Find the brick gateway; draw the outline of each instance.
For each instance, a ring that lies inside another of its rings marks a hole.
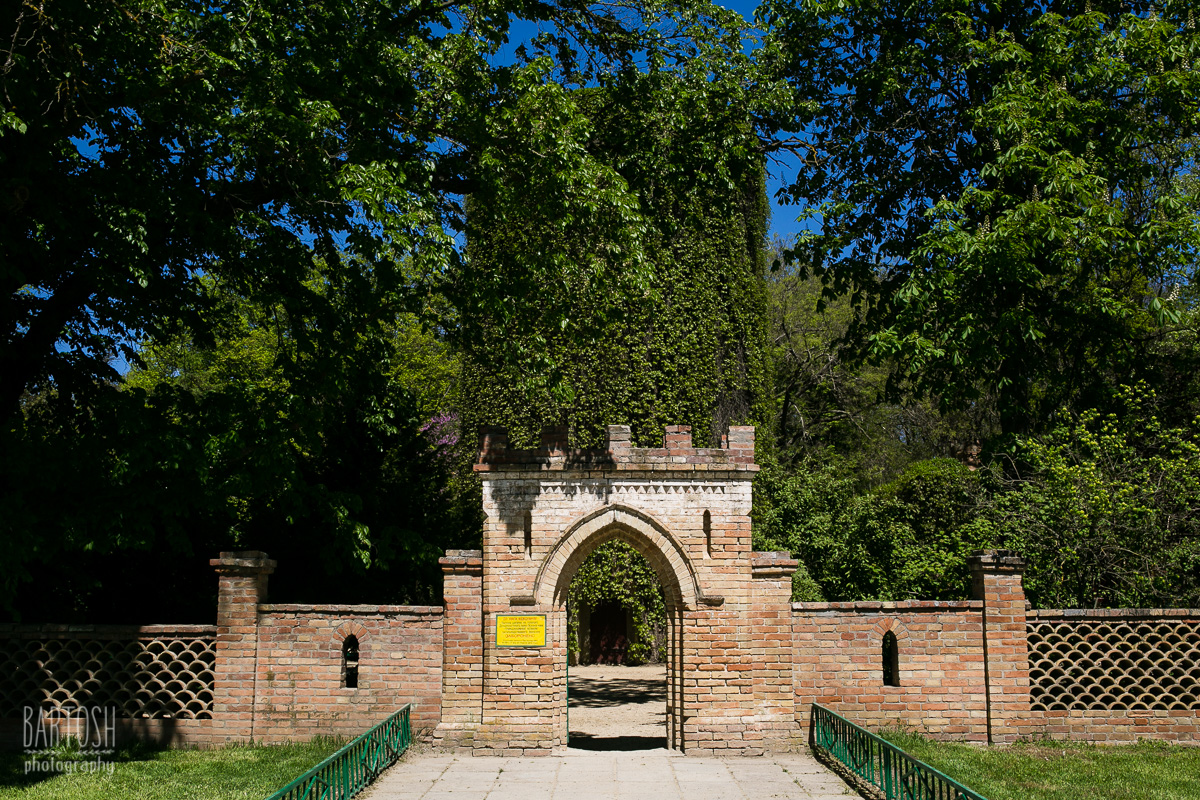
[[[213,561],[220,587],[216,626],[1,626],[0,715],[8,743],[20,742],[22,713],[31,706],[66,718],[73,706],[112,705],[118,709],[118,732],[178,743],[205,744],[248,739],[275,741],[360,732],[407,701],[414,704],[413,723],[445,747],[504,753],[545,753],[566,745],[566,595],[573,574],[595,546],[618,537],[644,553],[665,587],[669,619],[666,734],[670,747],[690,752],[758,753],[795,747],[806,739],[807,708],[815,701],[868,726],[905,724],[941,738],[1000,743],[1038,734],[1100,741],[1194,740],[1200,732],[1200,609],[1028,610],[1021,583],[1022,559],[1002,550],[973,557],[974,600],[791,604],[790,578],[798,563],[783,554],[752,552],[750,518],[754,429],[734,426],[720,448],[693,448],[687,426],[667,427],[663,448],[633,448],[628,426],[609,426],[606,448],[570,451],[565,428],[546,429],[536,450],[512,450],[502,429],[485,429],[475,469],[482,479],[485,522],[482,551],[452,551],[444,559],[444,607],[266,603],[268,579],[276,564],[261,553],[225,553]],[[545,617],[545,645],[504,647],[497,640],[498,617]]]

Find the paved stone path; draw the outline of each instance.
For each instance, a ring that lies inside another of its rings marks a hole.
[[[724,758],[680,755],[666,750],[600,752],[569,749],[564,755],[534,758],[454,756],[433,751],[412,754],[385,772],[361,797],[367,800],[758,800],[786,797],[790,800],[842,800],[856,796],[842,780],[807,755]]]

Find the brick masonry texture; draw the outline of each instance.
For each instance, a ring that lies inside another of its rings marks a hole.
[[[987,709],[985,691],[982,602],[916,602],[800,603],[792,604],[797,722],[807,731],[807,711],[814,701],[868,727],[901,726],[916,728],[938,738],[985,742],[987,738]],[[898,655],[898,686],[883,685],[883,638],[889,631],[896,636]]]
[[[266,589],[276,563],[260,552],[223,553],[212,561],[219,587],[216,626],[0,626],[7,653],[24,652],[38,639],[111,642],[200,637],[212,648],[211,719],[131,718],[117,720],[118,737],[135,735],[168,743],[206,746],[235,741],[286,741],[325,735],[353,736],[410,702],[415,728],[449,750],[516,755],[546,754],[567,745],[567,591],[575,572],[597,544],[620,538],[643,553],[662,581],[668,609],[666,732],[670,747],[692,753],[754,754],[796,748],[806,739],[809,705],[817,702],[869,727],[904,725],[938,738],[1002,744],[1037,735],[1107,742],[1152,738],[1195,742],[1200,728],[1200,609],[1028,610],[1021,580],[1024,560],[1009,551],[980,551],[971,558],[974,600],[791,604],[791,577],[798,564],[785,553],[754,553],[751,546],[751,482],[755,474],[753,427],[732,427],[719,448],[694,448],[688,426],[667,426],[662,448],[633,448],[628,426],[610,426],[604,449],[571,450],[566,428],[547,428],[535,450],[512,450],[503,429],[484,429],[475,469],[483,481],[483,550],[449,551],[443,559],[444,606],[266,604]],[[496,618],[516,614],[546,616],[546,647],[499,647]],[[897,639],[897,685],[883,685],[883,640],[889,632]],[[348,687],[342,647],[351,634],[359,641],[358,687]],[[21,720],[0,719],[0,741],[20,746]],[[19,675],[10,685],[38,702]]]
[[[446,731],[446,744],[507,753],[544,753],[567,744],[566,687],[566,595],[574,573],[597,544],[621,538],[644,554],[661,579],[669,608],[667,733],[670,744],[692,752],[730,751],[752,753],[789,746],[795,733],[788,601],[795,562],[783,554],[752,554],[749,516],[754,463],[754,429],[732,427],[721,448],[694,448],[688,426],[668,426],[662,448],[632,448],[628,426],[609,426],[605,449],[569,450],[566,428],[546,429],[536,450],[512,450],[502,429],[484,430],[476,469],[483,480],[485,527],[483,539],[481,632],[483,672],[479,722],[470,731]],[[548,643],[543,648],[500,648],[496,639],[497,616],[515,613],[545,615]]]
[[[259,608],[258,642],[259,650],[255,675],[254,740],[277,741],[321,735],[354,736],[383,719],[405,703],[412,703],[412,724],[417,731],[432,729],[439,721],[442,665],[442,609],[429,607],[264,605]],[[357,636],[359,651],[357,688],[345,688],[342,647],[349,635]]]

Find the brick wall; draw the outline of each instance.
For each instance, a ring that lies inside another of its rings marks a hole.
[[[914,728],[937,738],[987,742],[987,714],[983,650],[983,604],[979,601],[908,601],[904,602],[792,603],[794,646],[796,720],[806,736],[810,704],[816,702],[856,722],[872,729],[900,726]],[[883,685],[883,637],[890,631],[897,637],[899,686]]]
[[[259,606],[253,739],[267,742],[311,738],[317,735],[354,736],[390,715],[405,703],[411,703],[413,730],[427,732],[439,723],[442,663],[442,608],[432,607],[274,604]],[[357,688],[347,688],[343,660],[343,642],[352,634],[359,642]]]
[[[259,552],[225,553],[212,561],[220,582],[216,626],[121,628],[0,626],[6,664],[38,661],[19,654],[30,636],[57,637],[79,650],[81,641],[193,637],[209,665],[193,711],[127,710],[118,730],[175,744],[306,739],[318,735],[353,736],[410,702],[414,727],[449,748],[543,755],[568,743],[566,593],[576,570],[597,545],[617,537],[643,553],[662,581],[668,609],[666,737],[670,746],[690,752],[756,753],[795,746],[805,738],[809,706],[816,701],[868,727],[906,726],[939,738],[1003,744],[1038,734],[1106,742],[1150,738],[1193,740],[1200,735],[1200,610],[1101,610],[1029,611],[1021,583],[1023,560],[1011,551],[981,551],[970,558],[975,600],[790,604],[790,578],[798,564],[786,554],[752,552],[750,517],[754,431],[732,427],[722,448],[694,448],[686,426],[667,427],[662,448],[632,448],[628,427],[611,425],[603,450],[570,451],[565,428],[547,429],[537,450],[512,451],[502,430],[485,430],[476,468],[483,478],[484,550],[449,552],[443,560],[445,607],[343,606],[263,603],[275,563]],[[500,647],[495,634],[499,615],[542,614],[548,623],[545,647]],[[6,667],[11,694],[45,682],[30,667]],[[358,641],[358,686],[348,686],[342,646],[350,635]],[[884,685],[884,639],[896,637],[896,685]],[[0,739],[19,741],[20,721],[0,720]]]

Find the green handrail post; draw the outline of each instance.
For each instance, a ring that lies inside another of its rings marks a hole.
[[[814,703],[810,709],[809,744],[813,751],[824,750],[859,779],[882,791],[886,800],[987,800],[984,797],[930,766],[910,756],[899,748],[829,709]]]
[[[373,781],[377,775],[397,760],[408,748],[411,742],[411,705],[406,704],[386,719],[372,727],[327,758],[270,796],[265,800],[349,800]]]

